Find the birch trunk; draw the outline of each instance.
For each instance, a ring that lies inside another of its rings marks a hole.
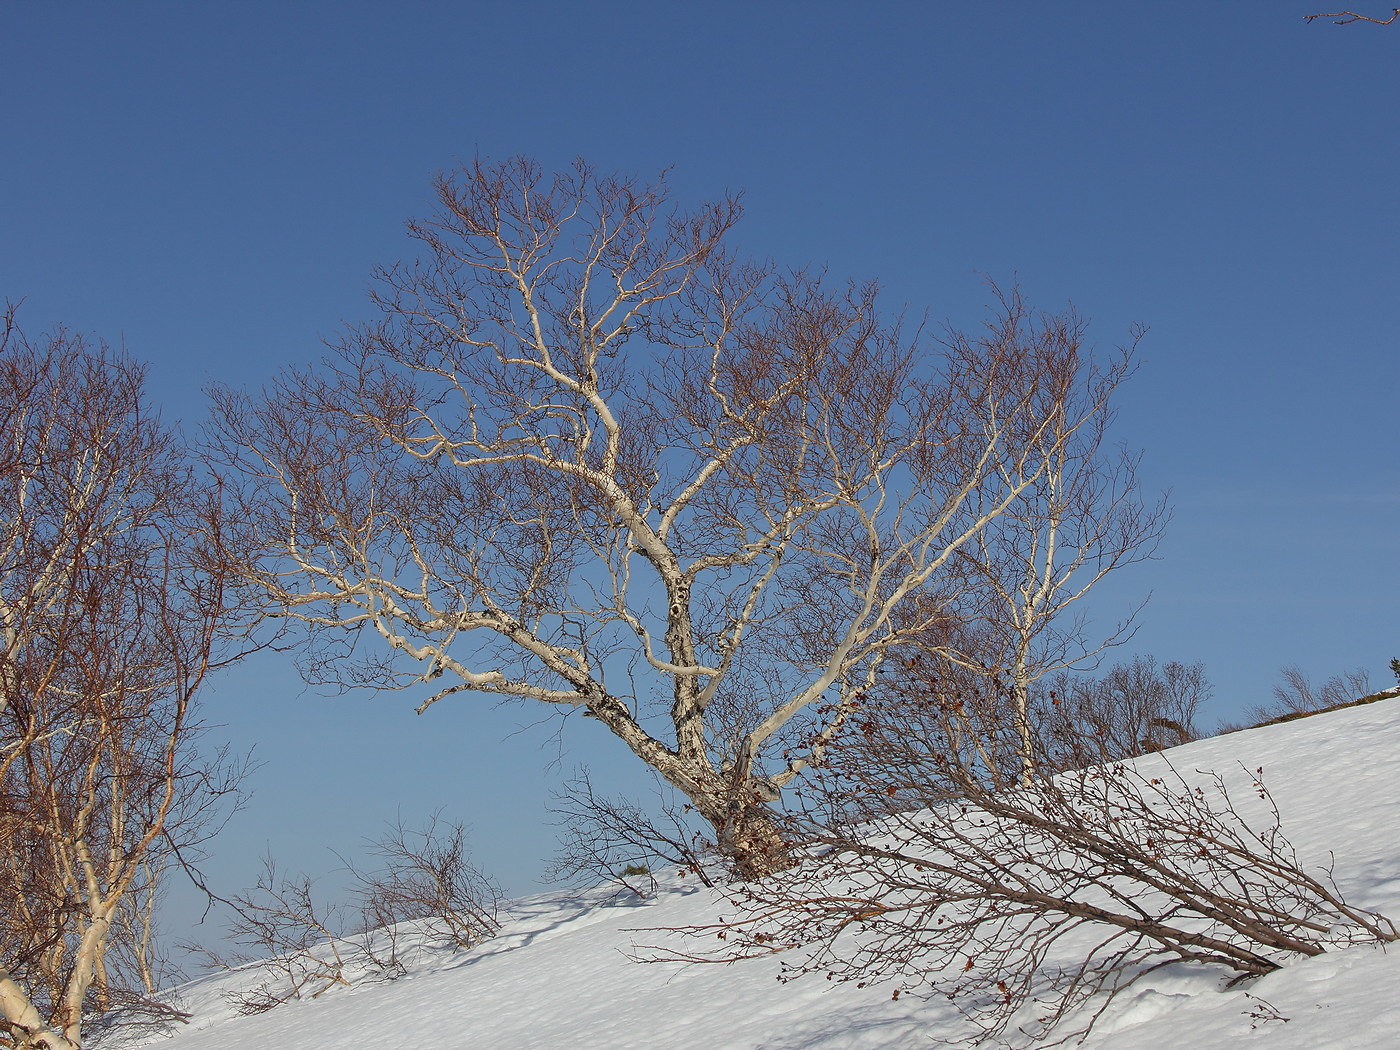
[[[0,1011],[18,1047],[48,1050],[79,1050],[79,1044],[68,1039],[65,1034],[49,1027],[22,987],[13,978],[9,970],[0,966]]]

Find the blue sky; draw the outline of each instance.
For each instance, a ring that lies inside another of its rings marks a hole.
[[[7,4],[0,51],[0,296],[24,301],[20,319],[31,333],[58,322],[106,337],[152,363],[152,393],[170,419],[198,426],[209,380],[256,387],[284,365],[312,360],[343,320],[366,318],[370,270],[411,252],[402,223],[428,210],[431,175],[464,159],[528,153],[555,167],[580,154],[601,167],[648,173],[672,165],[677,194],[690,202],[731,189],[746,193],[741,246],[789,265],[822,264],[837,276],[879,279],[892,299],[964,327],[978,323],[988,297],[980,275],[1019,281],[1033,303],[1056,310],[1072,300],[1104,346],[1121,341],[1134,320],[1150,325],[1141,370],[1122,393],[1117,436],[1146,452],[1142,476],[1151,490],[1171,489],[1175,513],[1158,562],[1119,574],[1099,600],[1105,617],[1153,591],[1131,650],[1205,664],[1217,691],[1209,722],[1266,699],[1280,665],[1298,663],[1318,677],[1363,665],[1381,687],[1400,648],[1396,513],[1400,505],[1394,414],[1400,391],[1400,234],[1399,26],[1304,24],[1309,0],[1040,3],[577,3],[133,3]],[[399,811],[411,821],[437,807],[473,827],[478,860],[517,892],[530,890],[553,846],[544,808],[559,778],[586,761],[603,785],[635,786],[630,757],[582,719],[536,726],[537,712],[443,703],[417,718],[405,696],[326,698],[305,692],[287,658],[266,656],[228,675],[209,696],[208,715],[236,745],[258,744],[255,797],[218,844],[210,869],[228,890],[248,882],[265,845],[291,867],[323,872]]]

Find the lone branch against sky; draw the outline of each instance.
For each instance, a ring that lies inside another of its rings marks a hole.
[[[1343,25],[1358,21],[1364,21],[1382,25],[1388,25],[1396,21],[1397,17],[1400,17],[1400,8],[1395,8],[1389,18],[1381,19],[1367,16],[1348,11],[1330,12],[1313,14],[1304,16],[1306,21],[1311,22],[1318,19],[1324,18],[1336,20],[1336,24]]]

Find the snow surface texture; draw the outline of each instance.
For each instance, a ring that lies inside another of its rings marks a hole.
[[[712,922],[724,907],[697,881],[671,878],[648,903],[616,895],[615,888],[530,897],[511,903],[501,935],[476,949],[452,954],[426,954],[398,981],[336,987],[314,1001],[291,1002],[261,1015],[241,1016],[223,999],[227,991],[250,984],[248,968],[195,981],[181,990],[182,1003],[194,1019],[160,1044],[163,1050],[289,1050],[389,1046],[439,1050],[574,1050],[652,1048],[671,1050],[913,1050],[967,1037],[973,1030],[945,1000],[890,999],[890,988],[832,984],[814,976],[779,985],[775,958],[720,965],[640,964],[629,957],[637,945],[664,943],[666,929]],[[1190,779],[1196,770],[1240,771],[1261,766],[1301,861],[1310,868],[1335,860],[1335,879],[1349,902],[1400,918],[1400,699],[1188,744],[1168,752],[1173,767]],[[1118,997],[1082,1045],[1095,1050],[1139,1050],[1156,1047],[1387,1050],[1400,1044],[1400,944],[1388,951],[1361,945],[1294,962],[1261,979],[1226,989],[1221,971],[1180,965],[1158,970]]]

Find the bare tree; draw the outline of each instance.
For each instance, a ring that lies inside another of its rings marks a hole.
[[[227,957],[207,949],[199,949],[216,970],[256,964],[263,980],[228,994],[228,1001],[242,1014],[261,1013],[293,1000],[318,997],[337,985],[350,985],[352,974],[346,972],[357,962],[357,946],[348,931],[347,908],[341,904],[327,904],[317,896],[313,879],[305,874],[289,876],[281,871],[269,854],[253,888],[234,897],[230,902],[235,912],[226,932],[239,950]]]
[[[1055,426],[1073,434],[1078,420],[1046,416],[1046,377],[1062,376],[1060,345],[1031,345],[998,331],[935,349],[883,311],[873,286],[834,287],[819,276],[739,260],[723,246],[741,211],[732,197],[686,213],[670,202],[664,177],[654,184],[597,173],[582,163],[551,177],[525,158],[475,164],[439,181],[437,214],[409,226],[423,257],[379,273],[380,322],[349,331],[320,369],[290,372],[260,399],[218,390],[213,455],[222,459],[230,500],[256,553],[246,577],[268,612],[300,621],[319,645],[309,672],[332,683],[433,690],[418,707],[470,692],[584,710],[688,798],[742,874],[759,874],[787,861],[769,805],[821,753],[889,652],[927,627],[938,609],[917,600],[958,550],[1039,478]],[[370,637],[354,665],[348,659],[359,637]]]
[[[886,667],[878,684],[863,697],[858,725],[864,730],[842,736],[842,765],[852,767],[860,761],[878,770],[891,760],[886,735],[897,732],[911,741],[912,754],[945,754],[947,765],[918,761],[924,799],[961,797],[963,779],[975,775],[989,790],[1007,791],[1040,775],[1082,768],[1157,751],[1198,738],[1195,713],[1212,692],[1202,664],[1157,663],[1151,655],[1138,656],[1098,676],[1061,670],[1039,681],[1024,709],[1018,703],[1014,680],[1005,672],[967,664],[966,653],[978,651],[978,643],[962,637],[969,628],[959,624],[940,645],[922,647]],[[1031,724],[1032,776],[1025,773],[1025,719]]]
[[[80,1046],[86,1012],[143,1004],[157,1012],[150,904],[165,860],[209,831],[208,823],[236,786],[239,771],[192,749],[198,729],[191,705],[206,675],[222,660],[220,626],[226,620],[214,511],[204,504],[181,449],[144,403],[142,366],[62,330],[32,344],[16,326],[10,309],[0,339],[0,783],[0,1010],[10,1046],[65,1048]]]
[[[1045,675],[1079,665],[1131,636],[1136,609],[1103,634],[1091,636],[1080,603],[1108,573],[1153,556],[1169,515],[1165,496],[1148,505],[1136,477],[1140,455],[1108,447],[1108,431],[1115,419],[1110,399],[1132,369],[1132,349],[1144,333],[1135,329],[1131,344],[1102,366],[1091,360],[1085,346],[1086,322],[1076,314],[1047,315],[1031,312],[1018,293],[999,293],[996,339],[1047,348],[1036,407],[1027,417],[1033,428],[1007,445],[1019,458],[1028,451],[1038,465],[1033,482],[957,551],[961,588],[954,607],[963,621],[976,627],[961,631],[951,648],[944,638],[934,640],[952,660],[995,681],[966,693],[997,698],[996,718],[1009,718],[1019,733],[1015,757],[1023,784],[1033,776],[1036,750],[1031,697],[1033,685]],[[974,518],[983,513],[981,489],[965,504],[965,513]]]
[[[722,945],[683,957],[709,962],[791,951],[784,976],[824,975],[830,980],[893,983],[895,991],[951,997],[980,1027],[981,1034],[1041,1048],[1084,1035],[1116,994],[1160,966],[1183,962],[1222,967],[1241,978],[1272,972],[1289,955],[1317,956],[1337,944],[1398,939],[1392,921],[1344,902],[1326,869],[1304,866],[1287,840],[1260,771],[1242,770],[1232,790],[1223,776],[1201,773],[1190,782],[1160,758],[1149,766],[1118,763],[1033,778],[1028,785],[995,790],[978,769],[960,765],[947,742],[898,731],[873,716],[857,719],[851,733],[869,738],[848,757],[842,741],[835,742],[804,810],[790,816],[803,861],[785,871],[730,889],[738,917],[684,932]],[[1048,1040],[1066,1018],[1074,1031]],[[883,765],[870,764],[872,748],[887,758]]]
[[[880,722],[882,734],[846,733],[840,737],[844,763],[861,760],[877,767],[888,758],[880,744],[883,732],[899,732],[951,751],[959,768],[975,769],[988,783],[1005,789],[1014,786],[1022,776],[1022,726],[1004,670],[976,662],[969,654],[992,651],[995,645],[983,641],[986,624],[948,619],[910,646],[893,653],[872,687],[860,699],[858,726]],[[955,782],[928,785],[930,792],[955,797],[960,790]],[[1039,728],[1038,712],[1031,708],[1032,719]]]
[[[703,839],[687,819],[686,806],[678,806],[663,796],[658,804],[658,817],[632,799],[605,797],[596,791],[585,769],[568,782],[551,807],[561,828],[561,844],[547,875],[557,881],[597,880],[617,883],[641,898],[649,897],[656,887],[655,870],[663,865],[697,877],[707,886],[713,885],[708,870],[714,858],[713,844]]]
[[[347,986],[361,979],[393,979],[406,973],[405,938],[416,947],[469,949],[494,936],[499,930],[500,889],[472,864],[467,854],[464,827],[432,816],[419,829],[397,822],[369,846],[381,864],[370,869],[346,865],[357,885],[350,903],[324,900],[309,874],[286,875],[269,855],[253,887],[227,901],[234,911],[226,932],[237,948],[229,953],[189,944],[213,969],[254,968],[262,979],[229,993],[228,1000],[242,1014],[257,1014],[294,1000],[315,999],[337,986]]]

